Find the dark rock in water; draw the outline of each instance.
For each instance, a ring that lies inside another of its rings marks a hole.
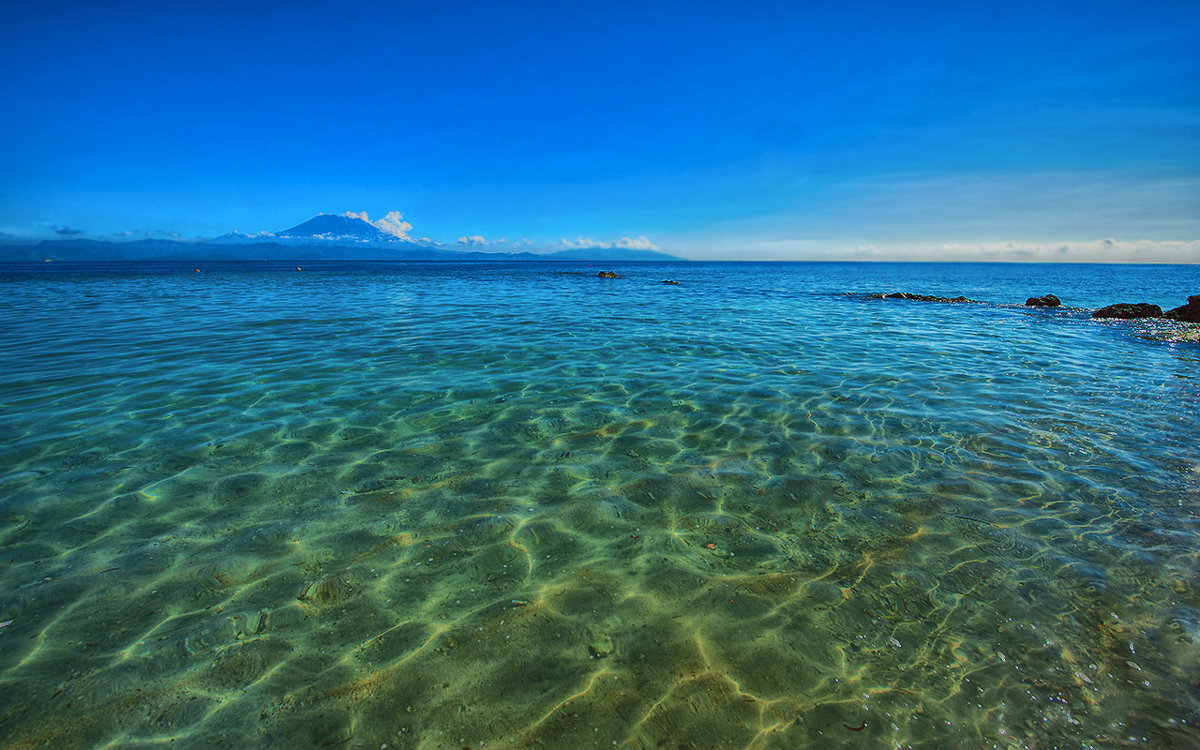
[[[1101,308],[1092,313],[1092,318],[1110,318],[1125,319],[1158,318],[1164,316],[1160,306],[1147,303],[1118,303]]]
[[[879,293],[870,295],[871,298],[880,299],[900,299],[947,303],[978,303],[978,301],[972,300],[964,296],[952,298],[929,295],[924,295],[901,292],[894,292],[885,294]]]
[[[680,282],[673,280],[664,280],[660,283],[667,285],[680,285]]]
[[[604,634],[600,634],[592,639],[588,646],[588,650],[590,658],[599,659],[605,658],[613,653],[614,647],[612,638]]]
[[[1200,295],[1188,296],[1188,301],[1185,305],[1169,310],[1164,313],[1164,317],[1187,322],[1200,322]]]
[[[1026,306],[1044,307],[1056,307],[1061,305],[1061,301],[1054,294],[1048,294],[1040,297],[1030,297],[1025,303]]]
[[[613,278],[611,279],[621,278],[615,271],[601,271],[597,273],[597,278]]]

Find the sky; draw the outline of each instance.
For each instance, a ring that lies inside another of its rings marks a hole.
[[[562,247],[590,243],[651,247],[693,259],[813,259],[1147,261],[1200,262],[1200,2],[1007,2],[367,3],[64,3],[48,1],[7,7],[0,40],[0,242],[58,238],[214,237],[229,232],[279,231],[323,213],[361,212],[449,245]]]

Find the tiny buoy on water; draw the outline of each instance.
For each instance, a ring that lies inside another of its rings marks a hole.
[[[302,270],[301,267],[297,267],[296,269],[297,271],[301,271]]]
[[[199,273],[201,269],[197,268],[196,267],[195,272]]]

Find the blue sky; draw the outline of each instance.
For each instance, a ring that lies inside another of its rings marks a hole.
[[[0,34],[0,233],[13,237],[201,236],[283,229],[320,213],[400,211],[415,236],[447,242],[473,235],[497,246],[528,238],[539,245],[642,238],[666,251],[693,258],[1169,259],[1200,262],[1200,2],[1135,3],[536,3],[510,4],[29,3],[8,9]]]

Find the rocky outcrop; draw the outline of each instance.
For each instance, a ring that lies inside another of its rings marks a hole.
[[[1101,308],[1092,313],[1093,318],[1141,319],[1146,318],[1158,318],[1163,317],[1163,310],[1157,305],[1146,303],[1118,303]]]
[[[1042,307],[1057,307],[1061,305],[1061,300],[1051,293],[1040,297],[1030,297],[1025,303],[1026,306]]]
[[[680,282],[673,280],[663,280],[661,283],[665,285],[680,285]]]
[[[878,299],[899,299],[947,303],[978,303],[978,301],[972,300],[964,296],[952,298],[929,295],[924,295],[901,292],[885,293],[877,293],[870,295],[871,298]]]
[[[615,279],[622,278],[614,271],[601,271],[597,273],[597,278],[608,278]]]
[[[1091,317],[1097,319],[1160,319],[1173,320],[1188,323],[1200,323],[1200,295],[1188,296],[1188,303],[1164,312],[1158,305],[1144,302],[1138,303],[1117,303],[1103,307],[1091,313]],[[850,292],[850,296],[864,296],[869,299],[897,299],[944,303],[961,303],[984,304],[964,296],[946,297],[905,292],[874,293],[864,294]],[[1032,307],[1058,307],[1063,304],[1055,294],[1046,294],[1042,296],[1028,298],[1024,305]],[[663,280],[663,284],[678,283]]]
[[[1164,313],[1164,317],[1180,321],[1200,323],[1200,295],[1188,296],[1188,303],[1182,306],[1169,310]]]

